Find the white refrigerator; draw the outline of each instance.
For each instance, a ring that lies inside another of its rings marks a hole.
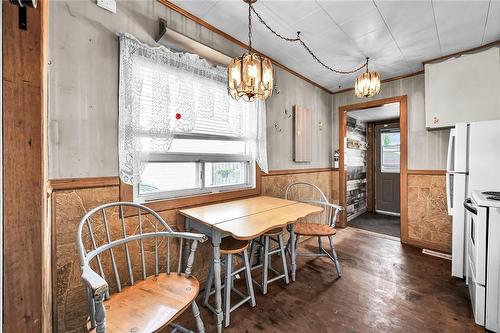
[[[463,278],[465,274],[465,242],[466,212],[463,204],[466,198],[470,196],[471,190],[498,190],[500,186],[500,137],[500,120],[456,124],[450,133],[448,149],[446,177],[446,188],[448,213],[452,218],[452,276]]]

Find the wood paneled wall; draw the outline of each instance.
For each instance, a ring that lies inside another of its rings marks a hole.
[[[32,332],[51,331],[50,290],[50,229],[46,219],[45,162],[45,86],[46,60],[44,47],[47,35],[47,1],[39,1],[37,9],[27,8],[27,30],[20,30],[18,20],[18,7],[7,1],[2,1],[3,57],[3,192],[4,268],[3,299],[3,332]]]

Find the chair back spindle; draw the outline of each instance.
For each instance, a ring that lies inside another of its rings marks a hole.
[[[114,271],[115,280],[118,292],[121,292],[122,288],[121,287],[121,282],[119,274],[117,267],[115,258],[113,250],[113,248],[110,248],[109,251],[112,263],[113,273]],[[103,209],[102,212],[103,220],[105,228],[107,242],[110,243],[111,241],[109,226],[105,209]]]

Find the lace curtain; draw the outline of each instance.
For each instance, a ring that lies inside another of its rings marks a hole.
[[[218,135],[245,139],[248,152],[264,172],[267,172],[266,123],[266,107],[263,101],[251,103],[233,100],[227,93],[227,71],[225,67],[211,65],[196,55],[173,52],[164,47],[151,47],[140,42],[129,34],[120,34],[119,115],[119,171],[121,180],[127,184],[133,184],[135,178],[139,178],[148,160],[149,154],[168,152],[175,134]]]

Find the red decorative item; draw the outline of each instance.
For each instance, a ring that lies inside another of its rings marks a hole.
[[[175,117],[176,117],[177,120],[181,119],[181,114],[180,113],[176,113]]]

